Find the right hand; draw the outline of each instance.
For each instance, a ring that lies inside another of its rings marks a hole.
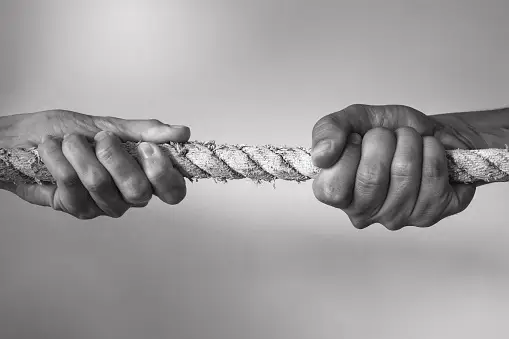
[[[343,210],[356,228],[364,228],[375,223],[380,223],[390,230],[397,230],[407,226],[430,227],[442,219],[462,211],[471,203],[476,190],[476,184],[458,184],[449,182],[445,149],[474,149],[480,142],[479,136],[459,121],[447,116],[428,116],[410,107],[398,105],[377,106],[359,105],[352,105],[338,112],[330,114],[320,119],[314,126],[312,136],[312,159],[314,164],[322,169],[313,182],[314,195],[321,202]]]
[[[40,157],[56,181],[55,185],[0,183],[0,188],[10,191],[24,200],[37,205],[48,206],[81,219],[92,219],[101,215],[117,218],[121,216],[131,207],[145,207],[154,193],[164,202],[173,205],[183,200],[186,194],[185,180],[179,171],[174,168],[169,158],[164,156],[156,144],[170,141],[185,142],[190,138],[190,129],[186,126],[167,125],[155,119],[145,120],[128,120],[114,117],[94,116],[63,110],[53,110],[41,112],[1,117],[0,136],[0,148],[26,148],[37,147]],[[121,141],[142,141],[137,150],[141,152],[140,163],[121,148]],[[145,156],[141,149],[145,145],[154,152]],[[90,144],[95,140],[95,148]]]

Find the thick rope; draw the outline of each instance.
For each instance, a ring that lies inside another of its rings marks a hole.
[[[191,180],[195,179],[212,178],[219,181],[248,178],[258,182],[266,181],[273,182],[277,179],[301,182],[314,178],[321,170],[314,166],[311,161],[310,149],[299,147],[278,147],[269,145],[259,146],[220,144],[213,142],[202,142],[194,141],[186,143],[176,143],[158,144],[163,153],[171,159],[175,167],[186,177]],[[446,150],[450,181],[458,183],[491,182],[504,182],[509,181],[509,149],[458,150]],[[0,149],[0,181],[32,184],[55,183],[54,179],[45,166],[38,154],[36,148],[24,149]],[[130,154],[139,160],[137,149],[139,143],[133,142],[122,143],[123,148]]]

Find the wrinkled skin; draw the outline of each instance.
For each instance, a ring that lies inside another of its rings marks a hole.
[[[36,205],[47,206],[80,219],[92,219],[99,216],[120,217],[131,207],[145,207],[154,194],[164,202],[172,205],[181,202],[186,194],[185,180],[168,158],[163,156],[155,144],[171,141],[184,142],[190,138],[189,127],[168,125],[156,120],[129,120],[112,117],[92,116],[64,110],[52,110],[41,112],[2,117],[0,121],[0,147],[4,148],[27,147],[37,147],[40,157],[56,181],[56,185],[36,185],[1,183],[0,188],[10,191],[24,200]],[[145,157],[139,162],[120,147],[122,141],[143,141],[136,150],[140,152],[144,144],[154,151],[151,155]]]
[[[315,125],[312,132],[312,159],[314,164],[322,169],[313,182],[313,191],[316,198],[321,202],[343,210],[355,227],[361,229],[378,222],[390,230],[398,230],[406,226],[428,227],[447,217],[463,211],[473,199],[477,185],[469,184],[450,184],[448,177],[448,172],[445,149],[467,149],[482,148],[485,144],[478,134],[458,118],[448,115],[428,116],[410,107],[398,105],[375,106],[361,105],[352,105],[340,111],[323,117]]]

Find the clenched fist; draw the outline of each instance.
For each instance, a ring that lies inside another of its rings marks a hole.
[[[352,105],[338,112],[323,117],[315,124],[312,134],[312,159],[314,164],[322,169],[313,182],[313,192],[317,199],[324,203],[343,210],[355,227],[361,229],[375,223],[380,223],[390,230],[398,230],[405,226],[428,227],[447,217],[463,211],[473,199],[476,189],[476,185],[466,184],[450,184],[445,149],[473,149],[478,135],[460,122],[445,115],[437,116],[428,116],[410,107],[397,105],[378,106]]]

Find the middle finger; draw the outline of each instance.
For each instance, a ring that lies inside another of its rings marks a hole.
[[[142,205],[146,203],[151,199],[153,192],[151,184],[135,158],[130,155],[123,149],[119,138],[112,133],[107,131],[102,131],[95,135],[96,147],[96,154],[99,161],[108,171],[123,197],[127,203],[132,204]]]
[[[384,202],[387,194],[389,185],[391,164],[396,148],[396,138],[393,132],[385,128],[375,128],[368,131],[363,138],[361,158],[356,176],[354,193],[352,202],[346,211],[350,216],[356,219],[370,220],[378,211]]]

